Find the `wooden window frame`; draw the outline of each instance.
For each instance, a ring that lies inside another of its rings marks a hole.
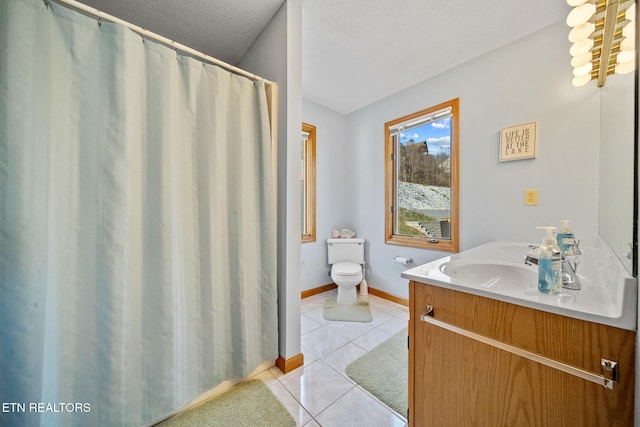
[[[385,142],[385,242],[389,244],[449,252],[459,252],[459,131],[460,127],[459,112],[459,97],[442,103],[388,122],[384,124]],[[439,240],[435,243],[429,241],[428,237],[402,235],[394,234],[394,218],[397,208],[394,204],[397,189],[396,174],[396,163],[395,159],[396,151],[396,144],[390,132],[388,127],[411,120],[448,107],[451,107],[451,151],[450,155],[451,167],[450,208],[451,231],[450,240]]]
[[[305,172],[304,181],[301,185],[305,185],[305,200],[300,202],[305,204],[305,214],[304,219],[305,223],[301,227],[302,231],[301,238],[302,243],[312,242],[316,242],[316,126],[302,122],[302,131],[309,134],[304,149]]]

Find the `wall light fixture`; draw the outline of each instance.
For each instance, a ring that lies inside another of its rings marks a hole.
[[[572,27],[568,37],[572,45],[570,51],[574,77],[572,83],[576,86],[582,86],[595,79],[599,88],[603,86],[607,75],[614,74],[625,74],[634,70],[636,62],[636,0],[567,0],[568,4],[573,7],[566,20],[567,25]]]

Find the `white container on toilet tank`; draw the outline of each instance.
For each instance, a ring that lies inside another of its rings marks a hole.
[[[337,304],[357,304],[356,286],[363,280],[363,272],[365,239],[359,238],[337,238],[335,239],[327,239],[328,261],[332,266],[331,271],[331,277],[333,281],[338,287],[338,291]]]

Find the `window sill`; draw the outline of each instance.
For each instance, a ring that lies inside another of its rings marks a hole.
[[[301,242],[304,243],[314,242],[316,241],[316,237],[313,235],[302,235]]]
[[[433,250],[451,252],[459,252],[459,246],[457,240],[440,240],[436,243],[429,242],[425,237],[416,237],[392,235],[387,237],[384,242],[387,244]]]

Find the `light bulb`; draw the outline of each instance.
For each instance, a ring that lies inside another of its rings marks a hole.
[[[579,26],[572,29],[569,34],[568,38],[570,42],[574,43],[580,41],[589,37],[593,32],[595,28],[595,24],[591,22],[586,22]]]
[[[596,11],[596,5],[589,3],[584,3],[574,8],[569,14],[566,20],[567,25],[573,28],[577,27],[583,24],[588,21],[593,15]]]
[[[632,50],[625,50],[627,51],[622,51],[618,53],[617,58],[617,63],[622,64],[630,62],[634,60],[635,58],[635,52]]]
[[[573,73],[574,76],[578,77],[590,74],[593,68],[593,63],[589,62],[580,67],[574,68]]]
[[[625,19],[633,21],[635,20],[636,11],[635,13],[636,6],[635,3],[632,3],[630,7],[626,10],[625,15]]]
[[[632,21],[628,23],[623,27],[622,32],[623,37],[634,39],[635,39],[635,23],[636,22]]]
[[[631,38],[626,37],[621,41],[620,46],[620,50],[623,51],[633,51],[635,46],[635,40]]]
[[[588,0],[567,0],[567,4],[570,6],[575,7],[580,5],[586,2]]]
[[[581,41],[576,43],[575,43],[571,46],[570,51],[571,56],[577,56],[586,53],[590,51],[594,44],[594,40],[592,39],[585,39]]]
[[[583,86],[591,80],[591,76],[592,75],[588,74],[586,75],[577,77],[573,77],[572,84],[577,87]]]
[[[635,64],[632,60],[632,62],[629,62],[621,64],[617,64],[615,67],[615,73],[618,74],[625,74],[629,73],[635,69]]]
[[[572,57],[571,62],[571,66],[575,68],[581,67],[592,60],[592,54],[591,52],[587,52],[583,54],[582,54]]]

